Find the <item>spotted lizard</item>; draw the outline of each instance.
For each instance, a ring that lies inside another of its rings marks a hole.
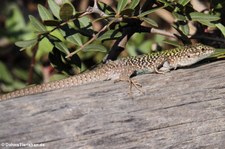
[[[13,98],[34,94],[40,93],[53,90],[89,83],[98,81],[111,80],[117,81],[119,80],[128,81],[132,84],[137,87],[140,85],[131,78],[134,74],[137,75],[143,73],[165,73],[170,71],[179,67],[183,67],[188,66],[194,64],[199,61],[208,57],[215,52],[215,49],[212,47],[204,45],[199,43],[199,44],[185,46],[169,50],[165,50],[160,52],[154,52],[149,54],[136,56],[132,57],[118,59],[118,60],[114,61],[108,60],[105,64],[101,64],[92,70],[64,79],[43,84],[29,87],[11,92],[0,96],[0,101]]]

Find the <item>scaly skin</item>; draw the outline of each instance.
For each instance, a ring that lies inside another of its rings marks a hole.
[[[123,80],[128,81],[136,85],[138,85],[131,81],[130,76],[135,73],[135,74],[146,73],[154,73],[152,72],[160,73],[164,73],[169,71],[178,67],[183,67],[191,65],[197,62],[210,56],[216,50],[213,48],[205,45],[199,44],[191,46],[186,46],[169,50],[164,50],[166,51],[152,53],[148,55],[143,55],[132,57],[124,58],[114,61],[109,61],[105,64],[100,65],[91,71],[82,73],[62,80],[46,83],[39,85],[29,87],[5,94],[0,96],[0,101],[17,97],[40,93],[52,90],[68,87],[84,84],[92,82],[107,80]]]

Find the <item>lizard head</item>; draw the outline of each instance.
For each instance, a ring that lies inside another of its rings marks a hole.
[[[176,52],[177,53],[175,57],[176,61],[175,63],[176,63],[178,67],[181,66],[188,66],[198,62],[199,61],[206,58],[210,56],[215,52],[215,48],[201,44],[199,44],[201,43],[189,46],[184,46],[183,48]]]

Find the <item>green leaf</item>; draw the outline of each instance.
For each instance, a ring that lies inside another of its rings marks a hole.
[[[100,1],[96,1],[99,2],[97,4],[98,8],[104,12],[105,14],[110,15],[115,14],[115,12],[113,8],[111,6],[104,3]]]
[[[168,0],[157,0],[162,3],[166,6],[170,6],[172,8],[174,7],[170,4],[174,4],[169,1],[168,3]]]
[[[20,89],[25,87],[26,86],[23,82],[15,80],[11,81],[13,82],[9,82],[9,84],[5,84],[2,86],[2,90],[6,92],[11,92],[17,90],[15,89]]]
[[[60,9],[59,5],[53,0],[48,0],[48,4],[50,9],[55,17],[59,19],[60,19],[59,15]]]
[[[133,9],[139,4],[140,0],[131,0],[130,5],[129,3],[129,8]]]
[[[85,16],[84,17],[78,18],[79,24],[80,25],[79,28],[83,28],[90,29],[92,30],[93,28],[92,27],[90,18],[89,18]]]
[[[220,23],[218,23],[214,25],[222,32],[222,33],[225,38],[225,26]]]
[[[31,23],[36,31],[41,32],[42,33],[47,31],[45,26],[36,19],[36,18],[31,15],[29,15],[29,20],[30,18]]]
[[[152,43],[152,41],[150,40],[144,40],[146,41],[142,41],[142,42],[138,47],[138,51],[142,53],[148,54],[149,53],[149,49],[151,49]],[[137,49],[136,48],[136,50],[137,50]]]
[[[172,14],[176,19],[176,21],[182,21],[186,20],[186,17],[184,15],[176,13],[177,12],[172,12]]]
[[[67,46],[61,41],[65,39],[60,40],[59,37],[60,36],[54,36],[57,35],[62,35],[60,34],[56,33],[58,34],[54,34],[56,35],[52,35],[50,34],[47,36],[46,37],[49,41],[54,47],[53,50],[55,48],[62,52],[62,53],[69,54],[70,53],[67,47]]]
[[[2,80],[9,83],[12,82],[13,82],[13,80],[12,76],[7,68],[4,64],[4,62],[3,64],[0,60],[0,73],[1,71],[0,76],[0,80]]]
[[[118,0],[117,11],[118,12],[120,13],[126,6],[128,2],[128,0]]]
[[[26,35],[23,33],[27,33],[27,35],[31,32],[30,29],[25,22],[24,18],[25,19],[21,9],[18,5],[19,4],[14,3],[10,3],[10,5],[6,5],[4,6],[4,10],[1,11],[1,16],[4,16],[4,13],[8,12],[8,15],[5,15],[4,23],[2,24],[5,24],[0,27],[1,37],[1,38],[3,37],[8,39],[12,42],[16,41],[19,39],[24,39],[24,36],[26,39]],[[26,25],[26,29],[25,27]],[[4,2],[3,3],[4,5]],[[3,10],[3,7],[2,8]]]
[[[220,17],[215,15],[206,14],[198,12],[194,12],[190,13],[190,16],[193,21],[216,21],[220,19]]]
[[[69,58],[71,59],[66,59],[64,55],[63,57],[64,59],[68,64],[73,65],[75,64],[77,67],[81,68],[81,61],[80,57],[76,54],[75,54],[71,57]]]
[[[65,39],[61,36],[61,35],[59,31],[59,30],[54,31],[56,32],[52,32],[52,34],[50,34],[47,36],[46,37],[53,46],[55,42],[61,42],[63,40]]]
[[[217,3],[216,6],[214,3],[214,8],[212,9],[217,9],[218,10],[223,8],[223,3],[225,2],[221,3]]]
[[[223,48],[224,49],[220,48],[222,49],[216,49],[215,51],[210,57],[224,58],[225,58],[225,49]]]
[[[156,10],[164,8],[166,6],[162,6],[160,7],[154,8],[150,10],[144,12],[138,15],[138,17],[143,17],[150,14],[151,13],[155,12]]]
[[[86,52],[93,51],[103,52],[107,52],[106,46],[105,48],[103,45],[97,44],[91,44],[89,45],[88,45],[85,47],[84,48],[82,51]]]
[[[37,44],[38,41],[36,37],[35,39],[20,41],[16,42],[15,45],[22,48],[26,48],[34,46],[36,44]]]
[[[68,41],[76,45],[82,46],[82,41],[80,37],[82,36],[78,33],[73,35],[72,35],[66,38],[67,40]]]
[[[37,52],[35,56],[35,58],[37,61],[41,61],[41,60],[43,57],[44,56],[48,55],[50,51],[51,53],[53,46],[53,44],[47,39],[49,38],[42,38],[44,39],[40,39],[42,40],[38,42],[38,47]]]
[[[66,78],[69,77],[64,74],[54,74],[50,76],[49,81],[52,81],[61,80]]]
[[[49,11],[49,10],[45,8],[45,7],[40,4],[38,4],[38,11],[40,16],[42,20],[53,20],[53,16]]]
[[[189,33],[189,28],[188,24],[181,24],[180,23],[179,28],[185,35],[188,35]]]
[[[210,22],[211,21],[199,21],[200,23],[209,27],[215,27],[215,24]]]
[[[127,9],[123,9],[125,10],[121,11],[120,15],[125,16],[123,15],[128,16],[132,16],[134,11],[134,10],[129,8]]]
[[[177,2],[183,6],[187,5],[190,1],[191,0],[180,0]]]
[[[67,3],[63,4],[63,5],[60,9],[60,14],[59,14],[61,19],[64,20],[69,20],[73,15],[74,9],[72,5],[68,3]]]
[[[98,36],[98,40],[103,41],[104,40],[108,40],[118,38],[122,36],[122,33],[120,32],[118,32],[114,30],[109,30],[107,31],[102,35],[99,37]]]
[[[143,18],[139,18],[148,24],[155,27],[159,27],[158,26],[157,22],[156,22],[152,19],[145,17],[141,17]]]
[[[61,72],[65,72],[70,75],[74,75],[75,72],[73,70],[75,69],[71,66],[75,65],[79,67],[80,69],[81,65],[81,61],[78,55],[76,55],[76,54],[71,57],[69,58],[71,59],[66,59],[66,54],[63,52],[62,52],[58,49],[54,47],[50,53],[49,54],[49,60],[54,67],[56,69]]]
[[[130,42],[130,40],[128,41],[136,46],[142,44],[142,43],[145,39],[145,33],[136,33],[132,36],[132,40]]]
[[[175,46],[175,47],[179,47],[182,46],[178,43],[180,42],[170,40],[163,40],[164,43]]]
[[[17,69],[13,69],[13,75],[15,75],[17,79],[27,81],[27,77],[29,74],[29,73],[26,69],[16,68]]]
[[[68,55],[70,53],[68,49],[64,43],[62,42],[55,42],[54,44],[56,48],[60,50],[62,52]]]

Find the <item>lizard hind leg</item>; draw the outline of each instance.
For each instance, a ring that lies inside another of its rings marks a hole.
[[[143,90],[141,88],[142,86],[139,82],[132,78],[127,76],[120,76],[118,80],[117,78],[114,82],[114,83],[122,81],[128,82],[129,84],[129,93],[131,96],[132,92],[132,88],[133,86],[139,91],[143,94],[145,94]]]

